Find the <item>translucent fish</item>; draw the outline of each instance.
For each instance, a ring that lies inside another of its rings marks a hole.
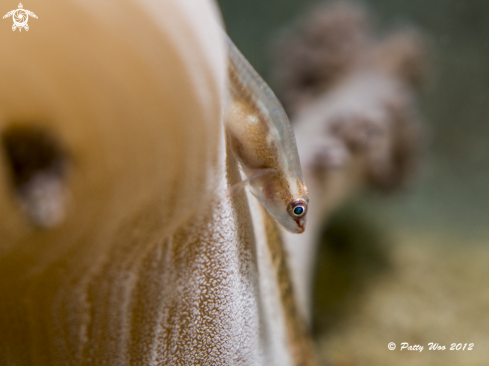
[[[233,151],[240,164],[249,184],[251,193],[257,198],[271,216],[287,230],[294,233],[302,233],[305,229],[307,209],[309,200],[307,189],[304,183],[294,135],[290,122],[282,106],[272,91],[227,36],[228,43],[229,71],[229,88],[230,100],[228,113],[226,121],[226,127]]]

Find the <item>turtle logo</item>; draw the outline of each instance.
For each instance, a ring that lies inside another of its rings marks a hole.
[[[4,19],[8,17],[13,16],[13,23],[12,30],[15,31],[18,27],[19,33],[23,27],[27,32],[29,29],[29,27],[27,23],[28,21],[29,15],[35,18],[38,18],[33,12],[23,9],[23,5],[19,2],[18,8],[7,13],[3,18]]]

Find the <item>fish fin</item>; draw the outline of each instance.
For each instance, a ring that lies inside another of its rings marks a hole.
[[[278,171],[275,169],[260,169],[253,172],[253,173],[250,177],[237,183],[232,185],[227,188],[225,193],[227,197],[231,197],[232,196],[243,188],[247,185],[254,179],[266,174],[272,173]]]

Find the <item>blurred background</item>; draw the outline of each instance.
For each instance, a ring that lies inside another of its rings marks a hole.
[[[419,109],[425,131],[423,154],[417,173],[404,190],[386,197],[372,192],[366,192],[352,200],[329,220],[325,228],[317,263],[313,327],[318,352],[322,365],[486,365],[489,357],[489,244],[489,81],[489,2],[485,0],[369,0],[361,3],[370,11],[382,33],[401,25],[413,26],[426,36],[431,55],[429,76],[418,98]],[[238,47],[267,82],[274,88],[272,53],[274,41],[317,1],[307,0],[218,0],[228,32]],[[448,347],[453,343],[475,343],[473,351],[427,351],[427,342],[437,342]],[[386,345],[390,342],[425,345],[424,352],[389,351]]]

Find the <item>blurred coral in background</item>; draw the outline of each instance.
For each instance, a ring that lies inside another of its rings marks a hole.
[[[265,3],[249,1],[245,7],[234,1],[220,2],[229,32],[250,60],[275,88],[293,121],[306,182],[312,195],[319,194],[321,208],[315,213],[311,203],[310,220],[320,213],[317,226],[312,222],[304,235],[289,245],[292,265],[299,269],[295,283],[305,314],[310,316],[321,363],[327,365],[485,365],[488,359],[489,313],[484,279],[489,263],[487,221],[489,201],[488,140],[487,70],[488,50],[486,46],[488,3],[482,1],[466,2],[451,0],[441,2],[372,0],[357,4],[349,2],[297,2],[277,0]],[[437,342],[449,349],[452,343],[475,343],[473,351],[428,351],[428,342]],[[398,350],[401,342],[425,345],[423,353]],[[396,195],[380,196],[372,190],[363,191],[363,182],[381,192],[397,191]],[[395,352],[386,347],[391,341],[399,346]]]

